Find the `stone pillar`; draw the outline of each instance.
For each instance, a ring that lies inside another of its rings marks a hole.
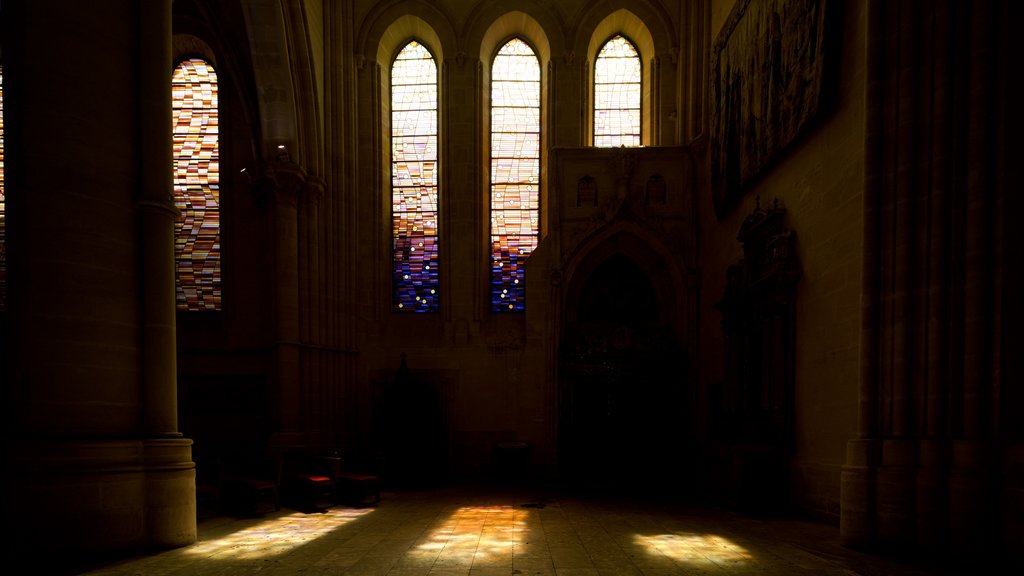
[[[173,200],[171,159],[172,155],[171,105],[171,0],[157,0],[138,4],[139,111],[141,180],[139,201],[142,299],[142,342],[143,464],[146,472],[145,489],[146,532],[149,545],[178,546],[193,543],[197,538],[194,464],[191,460],[191,440],[182,438],[178,428],[176,363],[174,245],[174,226],[178,213]]]
[[[1007,3],[893,3],[877,1],[869,4],[866,132],[865,227],[860,438],[852,440],[842,482],[841,534],[847,544],[923,549],[972,559],[984,552],[998,552],[1001,510],[1000,484],[1007,476],[995,450],[1014,439],[1000,437],[1001,395],[1006,386],[999,351],[1005,293],[999,257],[1005,248],[998,214],[1005,195],[998,156],[1004,97],[1006,36],[999,33]],[[863,458],[871,444],[879,446],[880,459]]]
[[[882,129],[887,111],[884,77],[887,39],[885,3],[871,2],[867,11],[867,67],[865,123],[867,127],[865,149],[864,229],[861,348],[861,376],[859,388],[858,436],[848,442],[846,463],[841,471],[840,494],[840,538],[844,545],[861,548],[870,547],[875,541],[876,471],[880,461],[879,427],[880,331],[882,304],[881,254],[883,246],[881,234],[883,214],[882,204],[884,179],[886,175],[883,148],[887,135]]]
[[[292,162],[271,162],[266,175],[272,185],[272,207],[275,274],[274,287],[276,338],[274,349],[275,373],[274,395],[277,410],[274,436],[271,441],[272,446],[285,446],[301,443],[302,398],[301,394],[300,321],[298,200],[306,179],[304,169]]]
[[[13,545],[34,552],[33,562],[42,573],[48,564],[68,563],[150,547],[183,545],[195,540],[195,495],[189,440],[181,438],[177,430],[173,292],[173,207],[170,203],[170,2],[113,2],[100,11],[90,4],[28,0],[4,2],[3,20],[7,173],[9,325],[12,347],[4,367],[13,402],[8,408],[15,441],[7,470],[19,470],[11,513],[23,521]]]
[[[324,367],[325,359],[321,323],[323,288],[320,269],[321,241],[319,223],[319,209],[325,186],[321,179],[310,176],[306,180],[303,190],[303,214],[302,218],[303,242],[302,259],[304,268],[302,282],[305,291],[302,334],[304,347],[303,384],[306,405],[313,420],[305,423],[305,427],[317,436],[308,438],[311,442],[320,443],[326,442],[327,420],[331,407],[324,402]]]
[[[850,440],[847,444],[846,462],[842,468],[840,486],[841,501],[840,528],[840,538],[843,545],[856,548],[867,548],[874,542],[875,526],[875,475],[879,461],[877,443],[870,438]]]

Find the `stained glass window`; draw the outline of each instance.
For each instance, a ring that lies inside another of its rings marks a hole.
[[[4,138],[3,117],[3,73],[2,66],[0,66],[0,310],[4,310],[6,303],[6,255],[5,232],[5,207],[4,184],[4,146],[3,142]]]
[[[393,241],[393,307],[394,311],[419,313],[434,312],[439,310],[438,223],[438,156],[437,105],[438,97],[436,64],[430,52],[420,43],[411,40],[400,52],[393,63],[391,75],[392,217]]]
[[[540,63],[531,47],[520,39],[513,38],[499,50],[493,61],[491,95],[491,231],[490,235],[492,267],[490,290],[492,312],[525,310],[525,262],[537,244],[539,225],[540,149]]]
[[[601,147],[640,146],[641,94],[641,63],[637,50],[631,42],[621,35],[616,35],[605,43],[596,57],[594,96],[594,145]]]
[[[181,213],[175,227],[176,302],[178,310],[221,310],[221,266],[219,188],[218,85],[216,73],[209,63],[200,59],[188,59],[175,68],[172,80],[173,162],[173,182],[175,203]]]

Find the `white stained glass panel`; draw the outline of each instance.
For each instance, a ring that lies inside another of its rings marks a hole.
[[[595,86],[595,108],[599,110],[602,109],[640,109],[641,97],[639,90],[625,90],[622,85],[610,84]]]
[[[436,136],[430,135],[419,135],[415,136],[393,136],[392,143],[392,156],[394,162],[405,161],[415,161],[436,160],[437,156],[437,140]]]
[[[539,148],[540,136],[536,133],[524,133],[496,132],[492,135],[491,153],[493,157],[497,158],[501,157],[506,158],[534,158],[539,157]]]
[[[437,131],[437,111],[429,109],[427,110],[401,111],[393,111],[392,116],[392,130],[397,133],[405,135],[434,135]]]
[[[521,131],[526,127],[540,127],[540,113],[539,106],[533,106],[531,107],[500,107],[492,110],[492,132],[496,131],[501,132],[514,132]]]
[[[539,82],[509,81],[492,81],[492,97],[491,102],[492,108],[499,109],[503,107],[524,107],[537,108],[540,104],[540,97]]]
[[[639,146],[642,94],[642,73],[639,55],[633,44],[621,35],[616,35],[607,42],[598,53],[595,66],[594,91],[594,124],[593,129],[595,146]]]
[[[539,159],[506,159],[496,158],[492,160],[492,184],[508,184],[512,183],[525,184],[539,184]]]

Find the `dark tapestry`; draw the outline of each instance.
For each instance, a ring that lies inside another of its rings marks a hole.
[[[711,68],[711,134],[709,151],[713,200],[717,216],[721,219],[734,206],[745,190],[807,127],[819,112],[826,66],[826,0],[738,0],[713,46]]]

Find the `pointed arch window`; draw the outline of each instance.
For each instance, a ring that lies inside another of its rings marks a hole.
[[[175,204],[181,213],[175,228],[176,307],[181,311],[221,310],[221,245],[220,238],[218,81],[216,72],[210,63],[202,59],[194,58],[183,61],[175,68],[172,79],[173,151],[173,183]]]
[[[608,40],[599,51],[596,60],[594,80],[594,145],[600,147],[639,146],[641,141],[641,63],[638,51],[632,42],[625,37],[617,34]]]
[[[435,60],[425,46],[414,40],[405,45],[393,62],[391,73],[391,107],[393,272],[393,311],[427,313],[439,311],[438,194],[438,102],[437,71]]]
[[[531,47],[520,38],[513,38],[502,46],[494,58],[491,71],[491,150],[490,182],[491,202],[490,225],[491,258],[490,305],[494,312],[521,311],[525,309],[525,262],[537,245],[539,236],[541,79],[539,58]]]

